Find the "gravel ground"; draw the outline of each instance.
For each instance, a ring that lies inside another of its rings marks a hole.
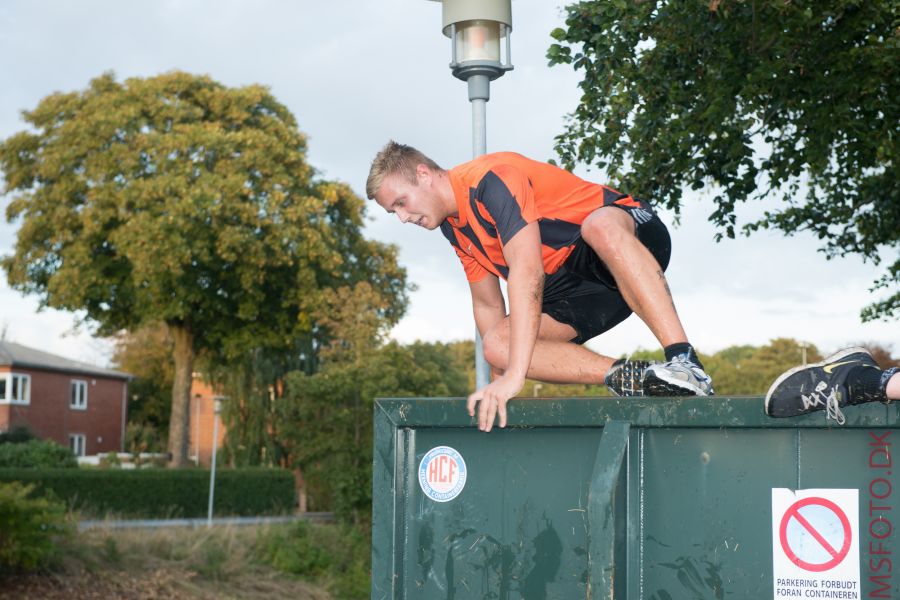
[[[99,573],[83,573],[76,575],[38,575],[16,576],[0,579],[0,600],[217,600],[242,599],[303,600],[331,600],[327,593],[303,583],[282,578],[267,579],[263,577],[239,579],[216,583],[197,581],[195,573],[171,569],[161,569],[140,573],[133,573],[106,571]]]
[[[122,573],[81,574],[72,576],[40,575],[16,576],[0,581],[0,599],[62,600],[67,599],[110,599],[147,600],[168,598],[174,600],[200,598],[180,589],[176,583],[190,574],[159,570],[138,575]]]

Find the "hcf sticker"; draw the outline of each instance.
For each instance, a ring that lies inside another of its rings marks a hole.
[[[460,494],[465,486],[467,474],[466,464],[459,452],[449,446],[438,446],[427,452],[421,461],[419,467],[418,477],[421,489],[427,497],[437,502],[447,502],[452,500]]]

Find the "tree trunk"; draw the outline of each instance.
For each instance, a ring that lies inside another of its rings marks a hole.
[[[193,366],[195,356],[194,347],[194,336],[188,325],[183,323],[177,324],[168,324],[169,331],[174,341],[174,362],[175,368],[172,392],[172,402],[168,446],[168,450],[170,457],[168,467],[183,467],[188,465],[190,389],[191,391]]]

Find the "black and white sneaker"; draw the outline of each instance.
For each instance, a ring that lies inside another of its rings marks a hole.
[[[620,358],[611,366],[604,379],[604,383],[613,395],[618,396],[640,396],[644,395],[642,381],[646,368],[655,363],[641,360],[632,360]]]
[[[843,425],[846,420],[841,408],[847,405],[879,400],[884,401],[876,389],[867,394],[867,390],[862,390],[862,397],[853,402],[848,377],[853,370],[859,367],[880,369],[875,361],[866,349],[859,347],[852,347],[838,352],[815,364],[793,368],[783,374],[772,384],[765,398],[765,413],[773,417],[791,417],[825,409],[827,418],[835,420],[839,425]]]
[[[714,394],[710,378],[704,371],[702,367],[697,364],[686,354],[681,354],[666,362],[652,365],[646,369],[643,381],[643,389],[648,396],[708,396]]]

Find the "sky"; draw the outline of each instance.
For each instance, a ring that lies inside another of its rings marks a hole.
[[[92,78],[112,70],[120,80],[178,70],[207,75],[228,86],[263,84],[296,116],[300,129],[308,135],[308,160],[322,178],[347,182],[361,197],[372,156],[390,139],[418,147],[446,169],[472,158],[471,115],[465,83],[450,76],[450,41],[441,34],[441,6],[427,0],[242,0],[3,0],[0,4],[0,140],[25,128],[20,111],[34,108],[47,94],[85,89]],[[900,325],[896,321],[861,324],[858,311],[876,297],[867,290],[884,269],[851,257],[827,261],[811,235],[784,236],[770,231],[715,243],[715,229],[707,220],[713,209],[711,194],[686,193],[679,225],[664,211],[673,239],[673,254],[667,276],[686,331],[695,347],[709,353],[738,344],[762,345],[779,336],[812,342],[824,353],[858,342],[876,342],[900,352]],[[548,67],[545,53],[552,41],[548,33],[564,23],[563,3],[553,0],[513,0],[512,71],[492,83],[487,112],[487,151],[511,150],[543,161],[554,157],[553,140],[563,130],[566,115],[577,107],[579,74],[567,66]],[[475,334],[468,289],[461,266],[441,233],[405,225],[369,202],[367,236],[397,244],[411,283],[416,284],[406,316],[389,334],[400,342],[468,340]],[[39,308],[38,299],[12,291],[0,273],[0,331],[6,339],[66,357],[105,366],[110,363],[111,343],[93,337],[76,314]],[[638,317],[634,317],[588,343],[590,348],[613,357],[658,344]],[[18,224],[0,220],[0,255],[11,254]],[[740,208],[738,216],[746,222],[772,204]],[[605,184],[604,172],[582,166],[575,173]],[[4,213],[9,199],[0,197]]]

